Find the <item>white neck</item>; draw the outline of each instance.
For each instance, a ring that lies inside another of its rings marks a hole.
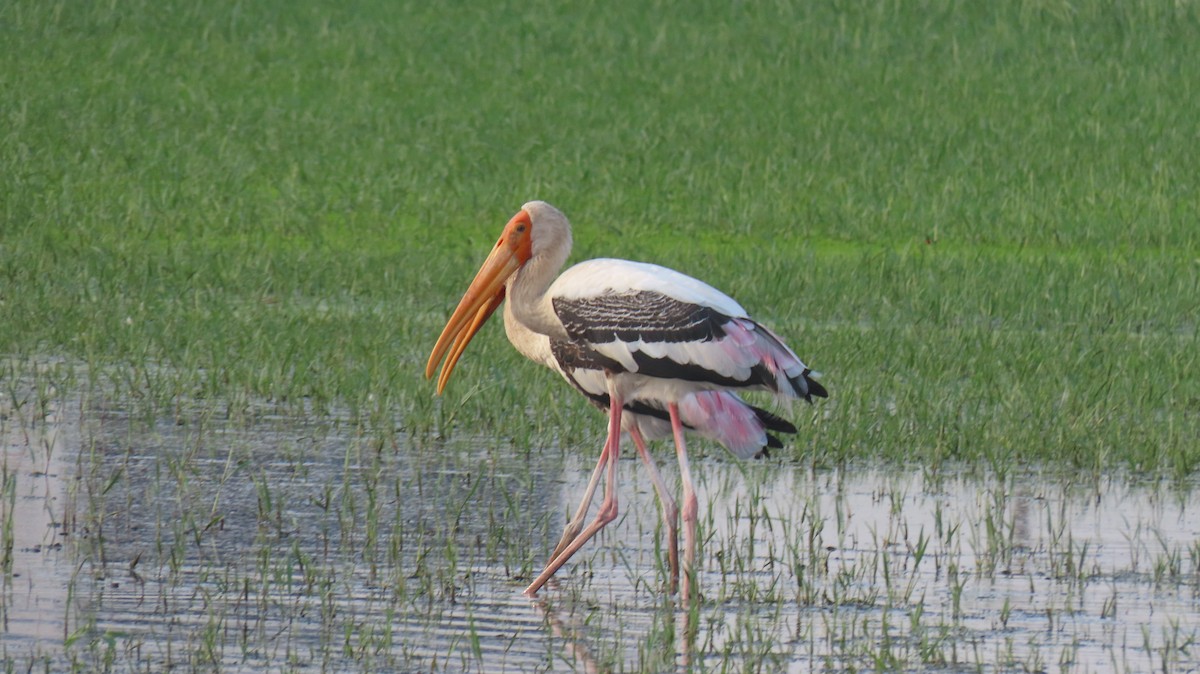
[[[515,320],[534,332],[556,339],[566,339],[567,335],[554,310],[547,291],[569,253],[569,248],[563,247],[556,250],[549,250],[532,258],[507,281],[505,314],[506,320]]]

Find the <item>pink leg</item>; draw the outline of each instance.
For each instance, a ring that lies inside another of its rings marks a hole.
[[[689,600],[690,591],[695,579],[695,568],[696,524],[698,516],[698,505],[693,483],[690,474],[683,428],[679,416],[677,404],[671,402],[668,406],[677,452],[681,479],[683,486],[683,501],[682,516],[684,528],[684,542],[685,546],[683,564],[683,585],[682,598],[685,603]]]
[[[606,466],[609,456],[607,449],[610,439],[606,439],[606,443],[585,491],[584,495],[574,515],[566,526],[562,535],[547,563],[547,567],[578,535],[582,527],[591,503],[594,497],[594,493]]]
[[[670,570],[670,591],[673,595],[677,588],[679,573],[678,544],[678,519],[679,511],[675,501],[662,478],[653,459],[649,453],[639,429],[635,425],[629,432],[640,456],[647,467],[652,482],[656,490],[662,509],[662,515],[668,538],[668,555]]]
[[[616,519],[618,513],[617,490],[617,468],[621,431],[622,400],[616,395],[610,381],[610,410],[608,438],[602,452],[601,463],[607,463],[607,476],[605,488],[605,495],[597,515],[591,524],[572,540],[570,544],[549,562],[546,567],[524,592],[528,596],[533,596],[554,574],[563,565],[589,540],[608,524]]]

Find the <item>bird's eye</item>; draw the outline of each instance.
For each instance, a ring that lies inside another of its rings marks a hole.
[[[521,224],[523,225],[519,225],[516,229],[517,232],[521,232],[523,233],[526,229],[525,225]]]

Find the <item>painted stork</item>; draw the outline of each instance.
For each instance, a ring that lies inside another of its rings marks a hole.
[[[440,395],[469,341],[505,299],[504,322],[508,338],[524,356],[556,371],[597,406],[608,412],[608,435],[583,499],[541,574],[524,591],[531,597],[575,552],[617,516],[617,462],[622,431],[628,432],[649,472],[659,498],[667,531],[672,592],[678,580],[677,506],[646,449],[644,439],[674,436],[683,490],[685,600],[693,575],[697,502],[688,464],[685,430],[716,440],[742,459],[782,445],[770,432],[795,433],[792,423],[743,401],[735,390],[766,390],[783,399],[826,397],[827,392],[804,363],[772,331],[751,319],[736,301],[703,282],[661,266],[615,259],[597,259],[579,263],[554,278],[566,261],[572,245],[571,227],[565,215],[547,202],[531,201],[512,217],[448,321],[429,358],[425,374],[429,379],[445,357],[436,388]],[[586,528],[582,527],[599,481],[605,474],[605,494],[598,514]]]

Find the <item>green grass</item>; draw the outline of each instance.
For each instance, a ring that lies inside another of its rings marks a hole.
[[[578,259],[609,254],[666,263],[723,287],[783,334],[825,378],[832,399],[801,416],[794,456],[828,462],[876,456],[898,461],[1059,462],[1096,471],[1119,467],[1186,475],[1200,466],[1200,339],[1195,328],[1200,309],[1199,107],[1200,17],[1190,3],[930,3],[751,3],[667,4],[428,3],[9,3],[0,8],[0,309],[0,351],[16,357],[56,356],[87,367],[73,385],[134,402],[151,418],[195,399],[234,409],[263,398],[297,411],[343,406],[413,432],[418,442],[451,430],[573,443],[593,440],[603,424],[553,376],[519,360],[495,327],[472,348],[445,398],[436,401],[420,372],[441,323],[507,217],[528,198],[550,199],[574,218]]]

